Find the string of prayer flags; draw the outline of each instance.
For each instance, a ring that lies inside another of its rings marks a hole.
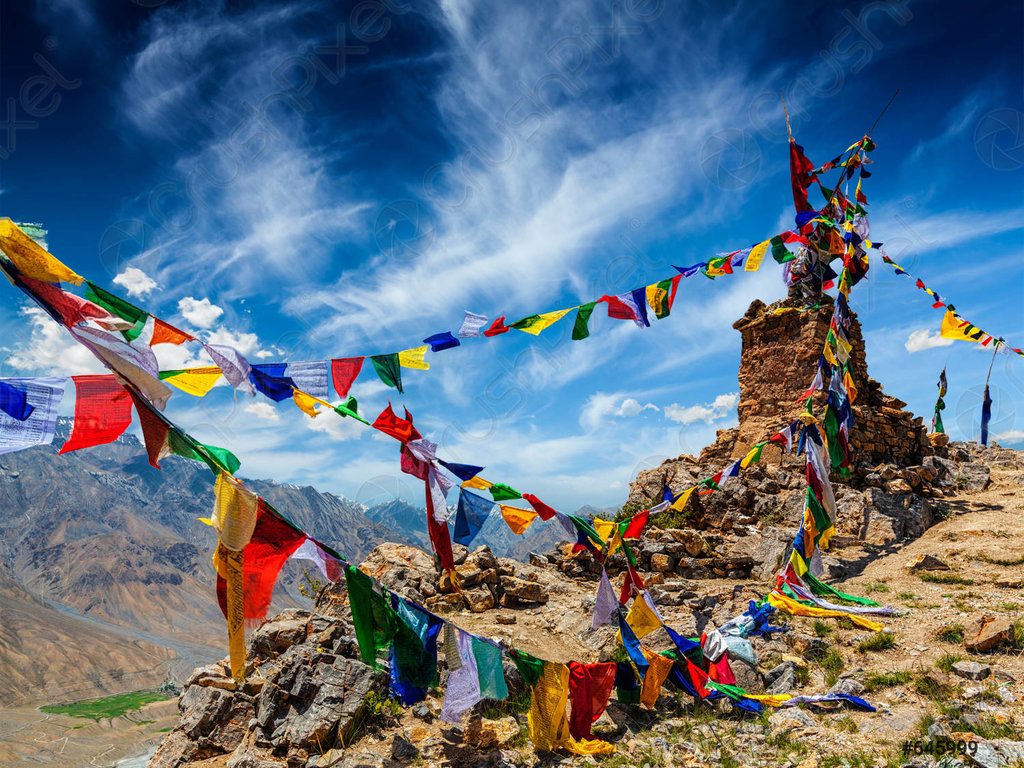
[[[499,505],[503,519],[515,535],[523,535],[532,523],[538,516],[535,511],[504,505]]]
[[[376,372],[381,381],[388,386],[397,389],[399,393],[403,393],[401,371],[401,367],[397,353],[385,355],[377,355],[370,358]]]
[[[24,406],[19,408],[15,401],[9,404],[10,410],[4,407],[0,413],[0,454],[17,451],[37,445],[51,444],[55,433],[56,420],[67,379],[63,377],[47,377],[43,378],[13,378],[1,380],[5,386],[24,394]],[[17,415],[11,415],[13,410]]]
[[[331,375],[334,388],[339,397],[344,398],[347,396],[352,384],[358,376],[361,370],[365,358],[359,357],[357,358],[331,359]]]
[[[131,423],[132,401],[126,388],[118,382],[112,374],[99,375],[72,376],[76,390],[75,412],[71,436],[60,449],[60,454],[89,447],[113,442],[123,434]]]
[[[572,333],[572,340],[581,340],[587,338],[590,334],[588,324],[595,307],[598,302],[590,302],[580,306],[577,311]]]
[[[468,547],[479,532],[497,504],[493,501],[473,493],[463,488],[460,492],[455,522],[453,539],[457,543]]]
[[[432,335],[423,340],[424,343],[429,345],[432,352],[436,353],[444,350],[460,346],[460,341],[452,335],[448,330],[444,332]]]
[[[21,275],[37,280],[52,283],[68,282],[80,286],[84,279],[50,254],[32,238],[24,232],[10,218],[0,218],[0,248]]]

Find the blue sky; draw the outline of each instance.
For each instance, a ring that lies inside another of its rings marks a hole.
[[[873,135],[878,143],[868,187],[873,238],[981,328],[1024,346],[1024,168],[1022,6],[982,2],[968,14],[950,3],[851,3],[807,13],[807,4],[622,2],[500,3],[198,3],[63,0],[0,6],[0,107],[0,205],[3,215],[47,226],[51,251],[82,274],[215,341],[235,344],[254,361],[319,359],[399,351],[436,332],[458,329],[464,310],[516,319],[671,277],[672,267],[752,244],[792,225],[781,89],[786,95],[796,136],[816,164],[831,158],[865,132],[897,87],[901,92]],[[619,505],[634,474],[681,452],[696,453],[735,421],[739,335],[730,327],[754,297],[770,301],[785,294],[779,270],[769,259],[758,273],[682,282],[671,318],[645,329],[595,316],[589,340],[570,342],[571,316],[537,338],[515,332],[432,356],[429,372],[407,371],[404,397],[364,373],[352,390],[371,419],[390,400],[407,406],[444,457],[488,466],[485,475],[566,508]],[[397,494],[418,502],[423,494],[399,474],[394,441],[328,414],[312,421],[289,404],[247,399],[221,386],[201,401],[177,394],[167,413],[203,440],[232,448],[243,461],[242,475],[313,484],[369,504]],[[867,337],[869,372],[916,413],[930,418],[939,369],[949,368],[946,426],[955,438],[976,438],[988,353],[966,344],[936,345],[940,314],[912,284],[878,263],[852,296]],[[1,375],[90,372],[95,363],[11,292],[0,306]],[[993,435],[1024,448],[1024,359],[1000,356],[993,371]],[[167,368],[191,362],[173,351],[162,355]]]

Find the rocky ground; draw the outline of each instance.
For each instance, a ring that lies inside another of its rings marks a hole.
[[[783,617],[789,631],[770,640],[754,638],[759,667],[733,663],[739,684],[751,692],[821,693],[832,689],[856,693],[877,705],[874,714],[827,706],[768,711],[760,717],[726,714],[665,690],[653,712],[613,701],[594,732],[616,744],[616,755],[606,758],[536,755],[524,733],[529,697],[512,665],[507,665],[510,700],[480,703],[458,726],[437,721],[446,675],[424,703],[405,709],[387,700],[385,678],[359,662],[343,589],[327,586],[312,612],[288,611],[257,631],[250,641],[250,678],[239,691],[221,664],[197,670],[179,701],[182,720],[160,747],[151,766],[253,768],[334,766],[604,764],[611,766],[739,765],[848,766],[1009,765],[1024,758],[1023,676],[1024,672],[1024,545],[1019,537],[1024,481],[1024,453],[954,443],[914,468],[876,467],[839,491],[840,533],[825,565],[842,590],[896,606],[900,615],[883,618],[885,631],[873,634],[841,621]],[[435,575],[428,556],[410,547],[383,544],[362,567],[399,593],[421,601],[465,628],[549,659],[595,661],[615,658],[617,642],[610,627],[591,632],[590,617],[599,569],[587,555],[572,556],[567,546],[532,556],[529,565],[494,557],[486,548],[458,553],[468,598],[463,602]],[[788,517],[791,471],[784,464],[744,475],[732,490],[711,495],[682,521],[695,527],[650,529],[640,550],[651,593],[671,626],[691,635],[724,622],[764,594],[793,530]],[[733,518],[729,525],[715,510],[720,503]],[[668,645],[657,633],[644,642]]]

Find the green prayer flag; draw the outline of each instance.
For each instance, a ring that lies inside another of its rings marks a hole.
[[[664,291],[664,296],[655,314],[658,319],[663,319],[669,316],[671,311],[670,300],[673,279],[670,279],[659,282],[657,286],[659,290]]]
[[[349,396],[345,402],[334,407],[334,411],[343,417],[351,417],[365,424],[370,425],[370,422],[358,415],[357,408],[357,399],[353,396]]]
[[[144,327],[149,316],[147,312],[137,307],[96,285],[86,280],[85,298],[128,322],[133,323],[134,327],[122,332],[127,340],[131,341],[138,337]]]
[[[535,314],[517,321],[509,325],[508,327],[513,329],[524,330],[528,329],[539,320],[541,319],[539,314]]]
[[[577,311],[572,334],[572,340],[578,340],[585,339],[590,335],[588,325],[589,319],[593,312],[597,302],[592,302],[581,305]]]
[[[500,501],[521,499],[523,495],[506,484],[496,483],[491,485],[489,489],[493,499],[496,502]]]
[[[400,366],[398,353],[383,355],[377,355],[370,358],[376,372],[379,377],[387,386],[396,388],[400,394],[403,392]]]
[[[354,630],[363,662],[375,668],[379,667],[377,656],[380,649],[387,647],[395,636],[400,622],[382,594],[375,590],[372,578],[351,565],[346,568],[346,584],[348,592]]]
[[[224,448],[202,444],[195,440],[185,433],[171,426],[168,432],[168,446],[173,454],[185,458],[205,462],[215,476],[222,470],[234,475],[240,466],[240,462],[234,454]]]
[[[530,688],[536,685],[543,673],[544,661],[525,652],[513,649],[509,652],[520,674]]]
[[[880,604],[867,598],[854,596],[843,593],[820,581],[807,571],[802,578],[807,584],[813,594],[820,596],[828,596],[852,603],[867,606],[876,606]]]
[[[832,523],[827,513],[820,504],[812,488],[808,487],[806,493],[806,503],[812,514],[818,533],[814,540],[816,545],[822,532],[832,527]]]
[[[776,236],[770,240],[771,252],[774,259],[781,264],[795,259],[795,255],[788,250],[784,242],[780,236]]]

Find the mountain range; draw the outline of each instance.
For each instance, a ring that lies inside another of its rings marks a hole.
[[[214,595],[211,559],[216,535],[198,519],[209,515],[213,500],[213,480],[206,465],[172,456],[162,460],[162,471],[150,466],[141,442],[130,433],[109,444],[57,455],[70,430],[70,422],[62,419],[53,444],[0,456],[0,699],[12,705],[82,698],[159,684],[166,677],[179,680],[197,665],[225,655],[224,623]],[[245,479],[245,483],[291,520],[357,564],[378,544],[388,541],[429,548],[422,508],[396,498],[371,507],[308,487]],[[525,559],[529,552],[547,549],[566,536],[559,526],[538,521],[522,536],[514,536],[498,515],[493,515],[472,545],[488,544],[497,554]],[[291,561],[281,575],[271,612],[304,602],[296,587],[306,567]]]

